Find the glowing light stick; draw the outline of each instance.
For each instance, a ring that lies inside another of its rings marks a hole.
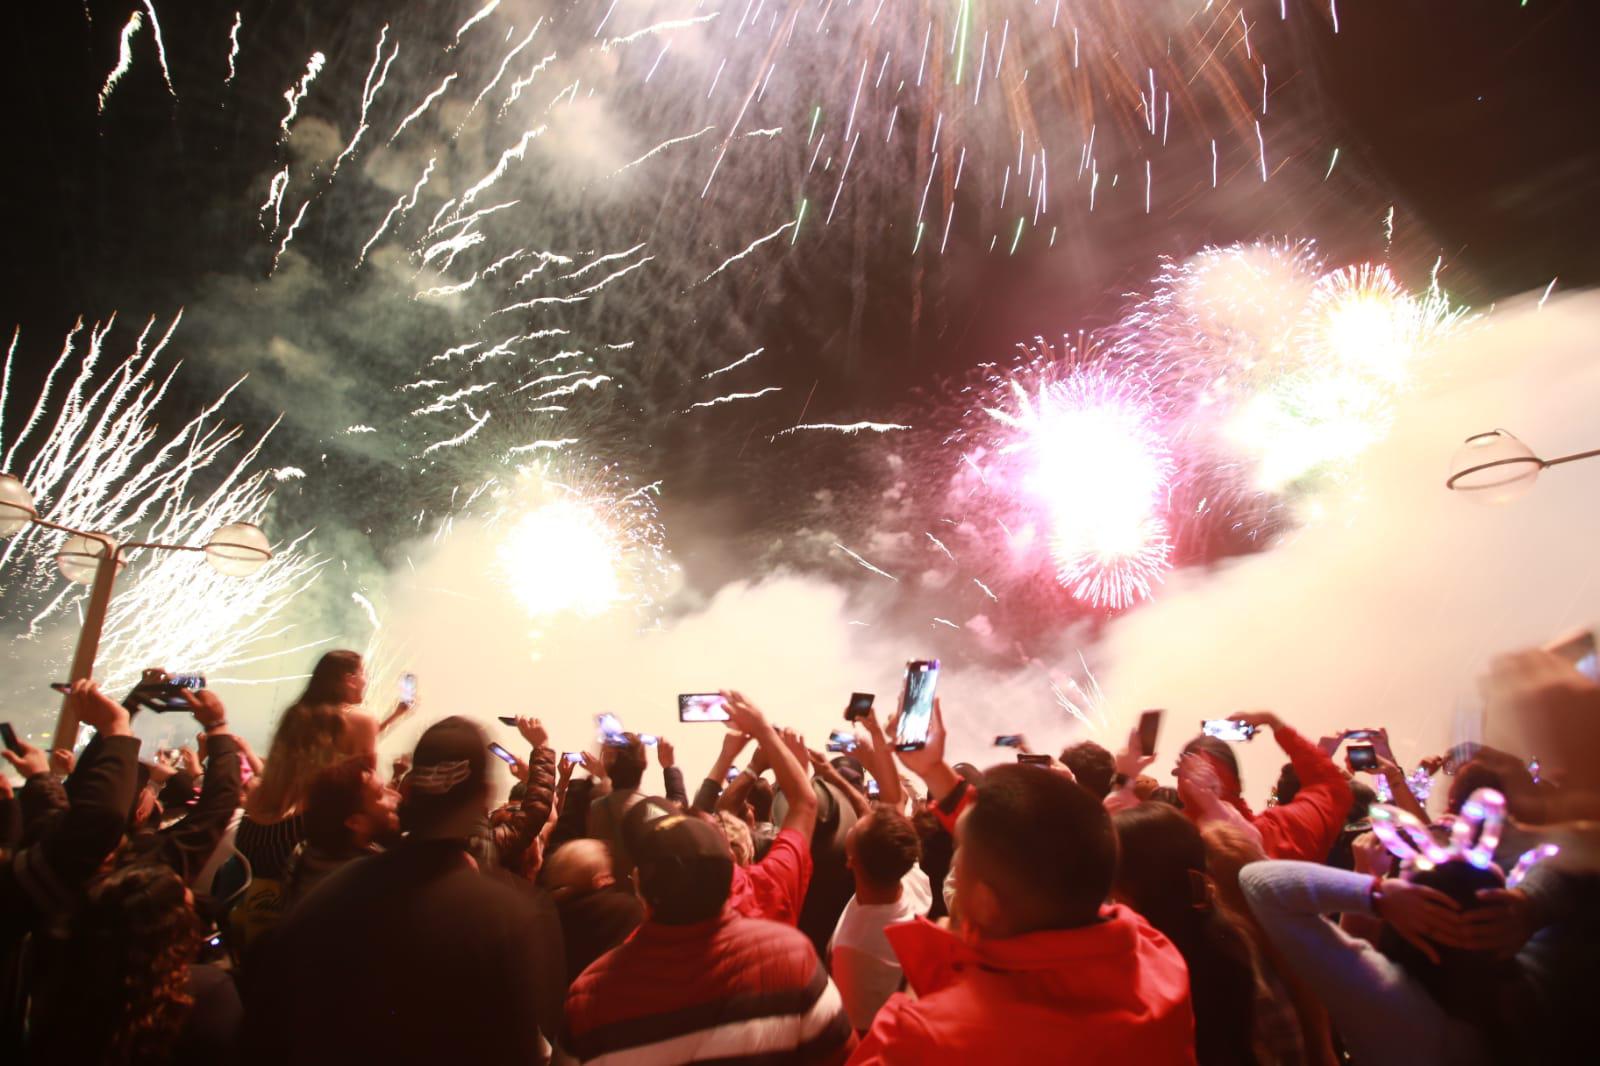
[[[1500,840],[1505,818],[1506,804],[1503,794],[1494,789],[1483,788],[1474,791],[1463,806],[1460,814],[1452,827],[1448,844],[1442,845],[1435,840],[1428,826],[1411,814],[1389,805],[1374,806],[1370,813],[1373,830],[1385,847],[1409,868],[1427,870],[1452,861],[1465,861],[1480,869],[1491,868],[1494,851]],[[1521,856],[1506,879],[1506,888],[1517,887],[1536,863],[1559,854],[1559,846],[1548,842],[1529,850]]]

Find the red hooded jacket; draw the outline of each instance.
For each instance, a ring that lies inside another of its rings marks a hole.
[[[1240,781],[1235,773],[1216,759],[1211,760],[1222,780],[1222,798],[1242,814],[1260,832],[1267,857],[1324,863],[1343,829],[1353,800],[1349,783],[1329,756],[1293,729],[1282,725],[1273,729],[1274,738],[1288,758],[1302,785],[1292,800],[1255,814],[1240,795]]]
[[[1142,1064],[1194,1064],[1194,1028],[1185,963],[1175,947],[1134,912],[1122,906],[1107,906],[1093,925],[970,944],[922,918],[886,929],[917,999],[896,993],[879,1012],[867,1036],[850,1060],[852,1064],[948,1064],[998,1066],[1009,1063]]]

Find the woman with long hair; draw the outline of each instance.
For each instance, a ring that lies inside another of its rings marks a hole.
[[[1143,803],[1113,816],[1121,854],[1112,897],[1134,909],[1176,946],[1189,968],[1192,1003],[1196,1021],[1196,1057],[1200,1066],[1256,1063],[1254,1004],[1257,980],[1251,945],[1238,920],[1218,899],[1207,871],[1206,850],[1198,829],[1178,810],[1163,803]]]
[[[116,869],[93,886],[73,920],[68,938],[47,986],[36,997],[30,1027],[30,1061],[45,1063],[98,1063],[122,1066],[228,1062],[242,1009],[230,975],[215,967],[195,964],[202,940],[189,889],[169,866],[141,862]]]
[[[346,758],[361,757],[376,765],[377,723],[371,715],[359,709],[367,691],[363,658],[352,650],[327,651],[317,663],[302,695],[285,711],[278,722],[259,783],[248,796],[233,845],[251,865],[251,888],[235,913],[235,933],[245,946],[276,920],[283,910],[283,883],[291,856],[306,834],[300,813],[311,782],[322,769]]]

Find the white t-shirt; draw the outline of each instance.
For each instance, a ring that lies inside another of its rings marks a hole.
[[[842,912],[829,946],[832,974],[853,1027],[858,1030],[868,1030],[876,1013],[901,984],[902,976],[901,966],[884,932],[886,926],[926,915],[931,908],[932,894],[929,879],[919,866],[914,866],[903,879],[901,898],[894,903],[861,905],[853,895]]]

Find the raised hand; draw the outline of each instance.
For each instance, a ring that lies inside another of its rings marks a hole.
[[[126,708],[101,692],[97,682],[91,679],[82,679],[72,683],[67,694],[67,701],[77,719],[95,729],[97,733],[110,736],[131,735],[129,712]]]
[[[657,756],[660,766],[664,769],[669,769],[675,767],[675,750],[671,742],[664,737],[658,737],[657,748]]]
[[[38,774],[46,773],[50,771],[46,754],[40,749],[19,738],[17,743],[23,750],[21,755],[14,753],[8,748],[0,748],[0,755],[26,780]]]
[[[216,732],[226,725],[226,713],[224,705],[215,692],[209,689],[191,690],[181,688],[180,693],[189,706],[197,722],[208,732]]]
[[[1138,730],[1136,726],[1130,732],[1126,746],[1115,758],[1115,770],[1131,782],[1155,761],[1155,754],[1143,755]]]
[[[549,738],[546,730],[539,718],[519,715],[516,719],[517,729],[526,742],[535,750],[547,746]]]
[[[1437,965],[1439,957],[1433,942],[1446,943],[1455,932],[1460,908],[1450,897],[1430,887],[1396,879],[1383,880],[1376,902],[1376,913],[1401,936]]]
[[[65,748],[57,748],[51,750],[49,754],[49,769],[59,777],[65,777],[71,774],[75,766],[75,756],[71,749]]]
[[[1265,710],[1241,711],[1230,715],[1229,720],[1240,722],[1259,728],[1268,727],[1276,731],[1283,724],[1277,715],[1273,712]]]

